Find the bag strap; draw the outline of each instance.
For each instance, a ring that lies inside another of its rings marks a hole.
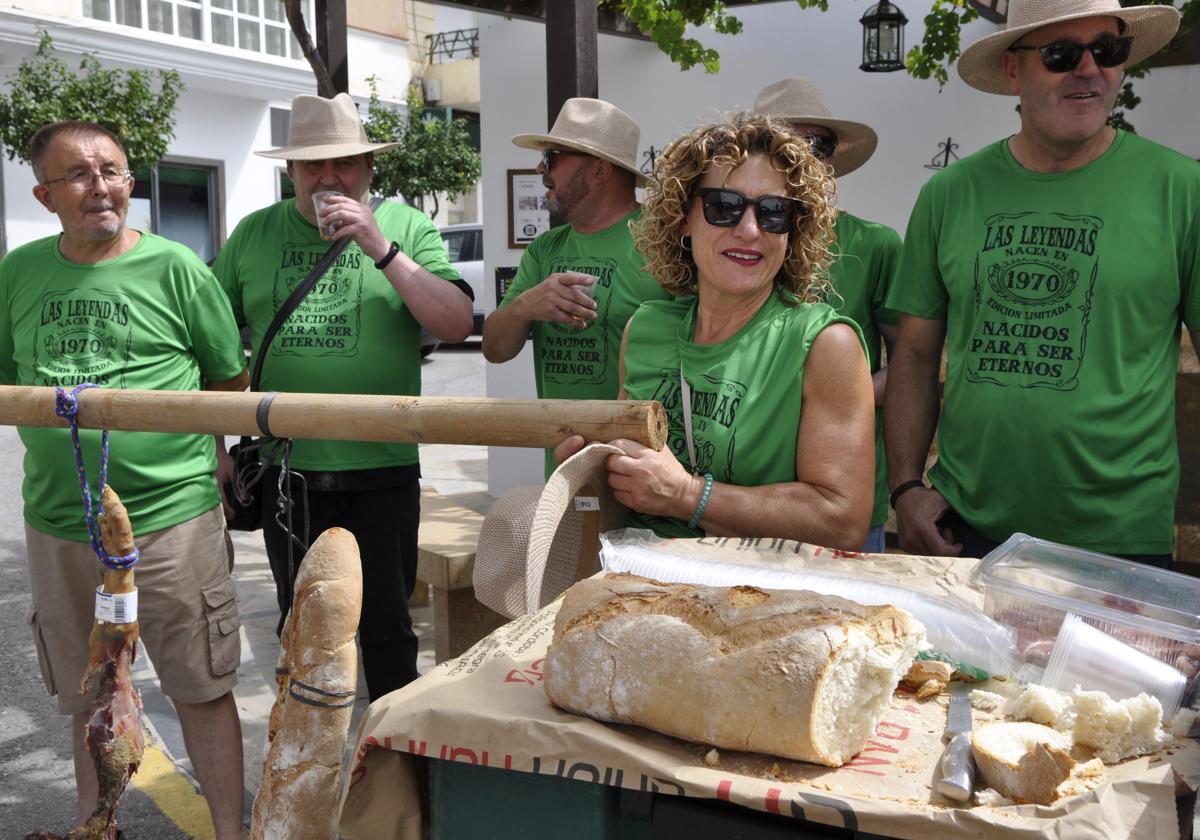
[[[250,385],[250,391],[259,391],[262,368],[266,353],[277,332],[350,242],[351,238],[347,236],[335,240],[319,261],[299,285],[295,288],[276,313],[267,329],[259,346]],[[373,213],[384,202],[383,198],[377,196],[370,199],[369,206]]]

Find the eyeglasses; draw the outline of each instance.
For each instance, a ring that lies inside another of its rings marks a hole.
[[[835,152],[837,148],[838,140],[837,135],[832,133],[826,134],[812,134],[803,137],[809,142],[811,153],[820,160],[825,160],[831,157]]]
[[[132,172],[128,169],[121,169],[105,168],[98,173],[90,171],[80,171],[69,173],[61,177],[47,180],[41,183],[45,186],[58,182],[63,182],[67,189],[74,191],[86,191],[92,187],[97,177],[101,178],[109,187],[120,187],[128,184],[132,177]]]
[[[587,153],[579,151],[548,148],[542,151],[541,163],[545,171],[549,172],[554,165],[555,157],[560,155],[569,156],[577,156],[584,157],[589,156]]]
[[[758,227],[765,233],[786,234],[792,229],[797,213],[804,214],[808,211],[800,200],[783,196],[765,195],[752,200],[736,190],[717,188],[700,188],[698,192],[704,217],[709,224],[719,227],[734,227],[739,223],[749,205],[754,205]]]
[[[1058,40],[1043,46],[1013,46],[1008,49],[1014,52],[1029,50],[1036,50],[1040,52],[1043,65],[1047,71],[1058,74],[1070,72],[1079,65],[1085,51],[1090,52],[1097,66],[1104,68],[1118,67],[1129,59],[1133,40],[1132,36],[1123,36],[1103,35],[1089,44],[1084,44],[1074,41]]]

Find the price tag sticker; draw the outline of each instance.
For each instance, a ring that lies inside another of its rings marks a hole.
[[[574,500],[574,510],[581,512],[588,512],[599,511],[600,506],[598,497],[578,496]]]
[[[94,615],[96,620],[103,623],[123,624],[135,622],[137,618],[137,588],[128,593],[116,594],[105,593],[102,586],[97,587],[95,609]]]

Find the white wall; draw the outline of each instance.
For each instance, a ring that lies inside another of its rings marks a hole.
[[[840,205],[863,217],[888,224],[903,234],[916,193],[934,171],[926,168],[949,136],[957,145],[960,158],[1020,128],[1014,99],[977,92],[961,82],[955,72],[941,94],[935,82],[915,80],[904,73],[872,74],[861,72],[861,26],[858,21],[870,2],[839,0],[825,14],[783,2],[735,10],[745,27],[738,36],[721,36],[704,29],[697,36],[721,52],[721,72],[711,77],[698,69],[680,73],[652,44],[602,35],[599,46],[599,95],[629,113],[642,129],[641,151],[661,147],[696,124],[713,121],[723,109],[750,107],[760,87],[784,76],[808,77],[821,89],[835,116],[869,123],[880,135],[879,149],[868,164],[839,183]],[[490,282],[495,266],[517,265],[521,252],[506,248],[506,169],[534,167],[535,154],[512,146],[510,139],[515,133],[546,130],[544,29],[540,24],[485,15],[481,19],[483,180],[486,272]],[[1200,89],[1200,67],[1158,69],[1135,85],[1144,102],[1130,115],[1140,133],[1200,158],[1200,116],[1195,91]],[[489,453],[489,491],[495,494],[515,485],[541,481],[540,452],[496,448]],[[528,347],[515,361],[488,369],[489,396],[534,397],[531,354]],[[917,0],[904,36],[907,46],[919,41],[923,0]],[[998,28],[980,20],[964,29],[963,45]]]

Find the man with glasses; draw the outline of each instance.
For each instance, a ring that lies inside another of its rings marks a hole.
[[[896,509],[902,547],[923,554],[980,556],[1016,532],[1169,568],[1172,563],[1174,507],[1179,478],[1174,401],[1181,322],[1200,330],[1200,167],[1183,155],[1105,124],[1121,83],[1123,68],[1155,53],[1175,35],[1180,15],[1170,6],[1121,7],[1117,0],[1012,0],[1006,30],[983,38],[965,51],[958,64],[960,76],[977,90],[1020,97],[1020,131],[935,175],[922,190],[910,220],[897,279],[887,304],[903,313],[885,404],[885,430],[892,504]],[[927,488],[921,480],[936,425],[938,456]],[[938,377],[944,339],[946,346],[945,396],[939,422]]]
[[[882,552],[885,546],[884,527],[887,517],[888,488],[883,440],[882,409],[888,370],[882,366],[881,350],[885,344],[890,355],[898,329],[899,316],[884,305],[899,257],[901,242],[896,231],[839,209],[835,226],[835,259],[830,269],[836,294],[828,303],[858,324],[866,341],[873,382],[876,411],[876,490],[870,530],[863,551]],[[786,78],[761,89],[753,110],[789,124],[795,134],[808,138],[814,154],[830,166],[838,179],[862,166],[875,151],[878,139],[874,130],[862,123],[833,118],[823,97],[811,82],[797,78]]]
[[[61,222],[62,232],[15,249],[0,262],[0,383],[71,388],[84,381],[111,388],[186,390],[242,390],[247,381],[241,341],[227,300],[210,272],[193,252],[171,241],[125,226],[133,180],[119,139],[101,125],[69,121],[43,127],[31,140],[30,158],[37,181],[33,195]],[[240,838],[243,795],[241,729],[232,693],[241,652],[231,572],[233,559],[214,474],[214,439],[210,436],[113,431],[107,479],[125,503],[137,533],[140,636],[155,667],[163,693],[174,701],[188,752],[221,840]],[[93,812],[98,796],[98,779],[84,740],[91,698],[80,693],[101,566],[90,547],[68,428],[20,428],[26,453],[23,491],[26,542],[32,601],[32,628],[44,682],[63,713],[71,715],[80,823]],[[101,443],[99,430],[80,430],[81,451],[94,482]]]
[[[513,138],[514,145],[542,151],[542,159],[537,168],[547,189],[547,204],[551,215],[566,222],[536,237],[523,256],[516,276],[497,309],[485,321],[482,352],[490,363],[503,363],[518,355],[531,328],[534,336],[535,378],[539,398],[565,399],[615,399],[618,392],[618,357],[625,324],[642,301],[669,297],[643,269],[643,258],[635,251],[629,225],[640,217],[634,189],[646,180],[636,165],[640,130],[630,117],[607,101],[575,97],[565,102],[549,134],[522,134]],[[554,470],[552,452],[546,450],[546,476]]]

